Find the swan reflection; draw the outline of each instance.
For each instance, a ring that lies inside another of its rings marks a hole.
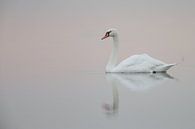
[[[141,91],[145,91],[152,88],[153,87],[160,85],[167,81],[171,79],[175,79],[173,77],[166,73],[158,73],[154,74],[142,73],[127,74],[121,73],[107,73],[106,75],[106,79],[111,86],[112,86],[113,102],[112,102],[109,104],[103,104],[103,108],[106,112],[107,115],[113,115],[117,113],[118,112],[119,104],[119,95],[117,87],[120,86],[124,86],[128,88],[132,91],[137,91],[135,92]]]
[[[173,79],[174,79],[173,77],[166,73],[159,73],[153,74],[143,73],[125,74],[114,74],[109,73],[105,75],[108,82],[112,85],[115,84],[113,85],[122,86],[120,85],[127,87],[132,91],[142,91],[147,90],[155,86],[157,86],[168,80]]]
[[[114,115],[118,113],[119,103],[119,99],[118,90],[115,84],[113,84],[112,87],[113,101],[111,104],[105,103],[103,104],[103,108],[105,111],[106,115],[110,116]]]

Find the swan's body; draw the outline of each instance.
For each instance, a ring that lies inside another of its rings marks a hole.
[[[116,29],[111,29],[107,31],[105,35],[102,39],[102,40],[108,37],[112,37],[113,39],[113,47],[108,63],[106,67],[106,72],[165,72],[170,68],[176,64],[167,64],[159,60],[153,58],[146,54],[135,55],[131,56],[128,58],[122,61],[121,63],[117,64],[118,46],[119,43],[118,36]]]

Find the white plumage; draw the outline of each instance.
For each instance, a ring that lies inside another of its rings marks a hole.
[[[106,67],[106,72],[165,72],[170,68],[176,64],[167,64],[159,60],[153,58],[146,54],[135,55],[131,56],[128,58],[124,60],[120,63],[119,64],[117,63],[118,45],[119,41],[118,40],[118,35],[116,29],[109,29],[106,33],[102,40],[108,37],[112,37],[113,39],[113,47],[108,63]]]

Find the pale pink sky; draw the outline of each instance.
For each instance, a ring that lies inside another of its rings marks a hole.
[[[52,1],[46,0],[39,1],[25,0],[18,0],[17,2],[13,0],[6,0],[1,3],[1,11],[0,16],[1,20],[0,24],[1,28],[0,32],[1,38],[1,49],[0,53],[1,63],[1,68],[5,73],[9,71],[24,69],[32,73],[35,69],[48,71],[46,70],[50,69],[54,71],[63,70],[103,70],[107,62],[111,47],[111,40],[100,41],[100,39],[108,28],[113,27],[118,29],[120,37],[120,58],[121,60],[133,54],[147,53],[154,57],[169,63],[180,62],[184,59],[184,64],[190,66],[194,66],[195,64],[194,58],[195,40],[194,36],[195,32],[195,1],[191,0],[148,0],[130,1],[126,2],[109,0],[109,1],[100,0],[96,1],[85,0],[83,1],[61,0]]]

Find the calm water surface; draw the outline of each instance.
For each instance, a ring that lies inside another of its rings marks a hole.
[[[29,73],[25,72],[18,76],[13,74],[12,76],[4,74],[1,79],[1,96],[0,100],[1,104],[0,108],[1,120],[1,125],[2,129],[101,129],[116,129],[120,128],[127,129],[195,129],[195,90],[194,83],[195,69],[193,68],[182,66],[177,66],[169,72],[171,74],[106,74],[102,72],[86,71],[62,72],[57,74],[40,72]]]

